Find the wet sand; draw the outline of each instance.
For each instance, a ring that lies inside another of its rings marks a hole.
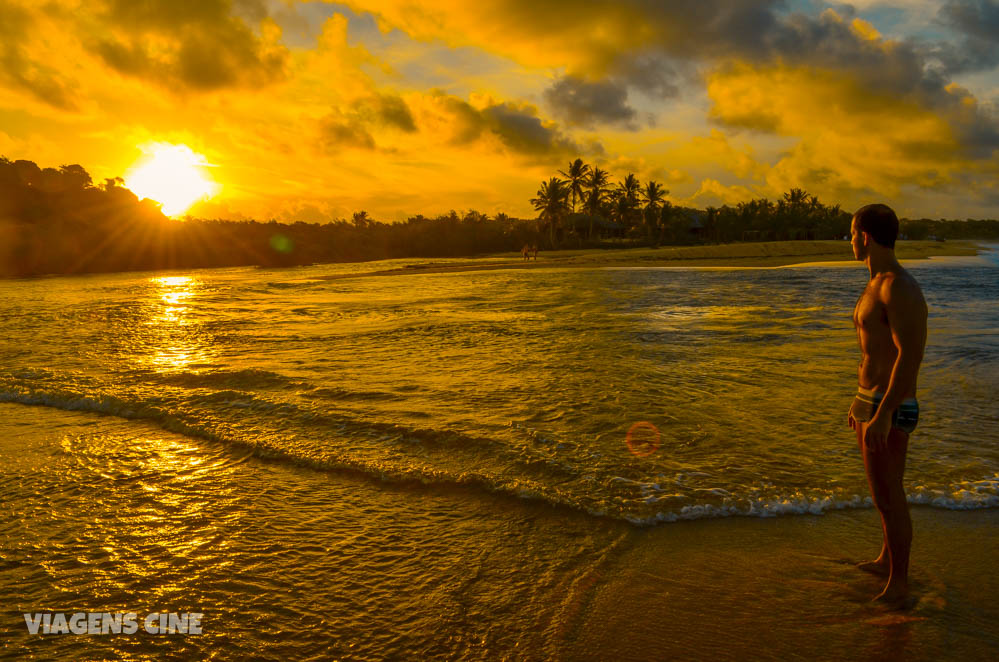
[[[910,583],[916,604],[907,611],[891,611],[870,602],[885,580],[854,568],[856,562],[875,557],[880,545],[880,527],[875,510],[846,510],[818,516],[781,517],[770,519],[735,518],[676,523],[643,531],[633,545],[613,561],[580,580],[569,596],[555,656],[559,659],[587,660],[610,659],[649,660],[678,659],[942,660],[989,659],[999,650],[999,576],[991,569],[999,551],[999,511],[954,511],[913,507],[914,537]]]

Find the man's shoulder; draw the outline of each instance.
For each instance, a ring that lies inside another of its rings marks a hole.
[[[905,269],[898,272],[889,272],[881,276],[881,280],[878,290],[882,301],[887,305],[893,305],[925,307],[925,301],[920,287],[915,279]]]

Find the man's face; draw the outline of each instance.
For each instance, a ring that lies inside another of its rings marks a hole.
[[[857,220],[855,216],[851,223],[851,241],[854,255],[856,260],[861,261],[865,260],[867,255],[867,249],[865,241],[865,234],[858,227]]]

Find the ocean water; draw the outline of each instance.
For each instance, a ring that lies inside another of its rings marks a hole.
[[[846,422],[859,358],[850,312],[868,277],[862,264],[766,269],[564,268],[364,276],[364,272],[418,261],[269,270],[249,268],[0,280],[0,499],[2,590],[15,623],[21,612],[50,610],[205,611],[211,633],[184,642],[199,656],[215,650],[272,659],[328,655],[376,660],[400,654],[472,659],[495,656],[549,657],[544,648],[566,625],[566,596],[644,528],[678,526],[678,520],[827,514],[871,507],[856,445]],[[999,507],[999,252],[905,264],[922,286],[930,309],[929,340],[919,381],[920,423],[910,442],[905,484],[912,503],[946,511]],[[154,655],[177,642],[143,638],[87,639],[93,654]],[[57,643],[17,640],[40,654],[62,655],[81,643],[65,636]],[[533,528],[554,518],[564,524],[559,536],[538,536]]]

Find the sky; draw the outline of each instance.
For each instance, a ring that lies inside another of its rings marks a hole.
[[[99,181],[133,172],[159,144],[191,152],[211,185],[212,194],[186,211],[195,217],[323,222],[362,210],[381,222],[467,210],[531,218],[538,185],[578,158],[609,171],[616,182],[629,173],[664,184],[672,203],[700,208],[770,197],[796,186],[848,211],[871,202],[887,202],[906,218],[999,218],[999,0],[859,1],[852,4],[799,0],[453,0],[351,0],[342,3],[277,0],[0,0],[0,155],[51,167],[79,163]]]

